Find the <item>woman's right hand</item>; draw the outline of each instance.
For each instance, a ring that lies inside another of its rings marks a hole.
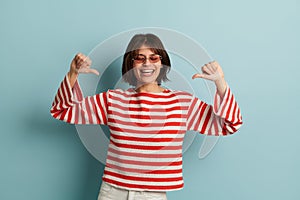
[[[71,88],[73,88],[74,85],[77,79],[79,73],[93,73],[97,75],[99,75],[99,73],[97,70],[93,69],[90,68],[92,62],[91,62],[90,58],[81,53],[78,53],[73,59],[70,66],[70,70],[68,74],[68,77]]]
[[[92,62],[89,57],[88,57],[81,53],[77,53],[79,54],[76,54],[72,61],[70,66],[70,70],[69,72],[70,76],[72,76],[76,75],[76,76],[80,73],[92,73],[98,75],[99,75],[99,72],[97,70],[93,69],[90,68]]]

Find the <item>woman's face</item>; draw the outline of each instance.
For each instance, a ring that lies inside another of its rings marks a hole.
[[[162,66],[161,63],[161,59],[160,55],[157,55],[146,46],[142,46],[138,51],[138,55],[134,58],[133,67],[134,74],[137,80],[137,87],[139,87],[145,84],[157,83],[157,77],[159,76],[160,70]]]

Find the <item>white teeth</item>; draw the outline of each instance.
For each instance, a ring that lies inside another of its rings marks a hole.
[[[142,73],[151,73],[155,71],[153,70],[150,69],[146,70],[141,70]]]

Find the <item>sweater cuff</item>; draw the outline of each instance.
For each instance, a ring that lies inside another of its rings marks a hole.
[[[223,98],[221,98],[219,94],[216,92],[214,100],[214,104],[213,109],[214,107],[214,112],[216,115],[222,117],[220,118],[225,118],[227,113],[229,109],[230,111],[230,105],[231,105],[233,100],[233,96],[229,87],[227,85],[227,89],[226,90]]]
[[[71,88],[69,80],[68,75],[66,75],[65,78],[66,87],[69,95],[70,95],[68,99],[72,102],[78,102],[82,101],[84,97],[78,81],[77,79],[73,87],[74,88]]]

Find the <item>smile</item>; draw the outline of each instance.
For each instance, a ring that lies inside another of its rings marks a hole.
[[[156,70],[152,69],[144,69],[140,70],[140,73],[144,76],[151,76],[154,72]]]

